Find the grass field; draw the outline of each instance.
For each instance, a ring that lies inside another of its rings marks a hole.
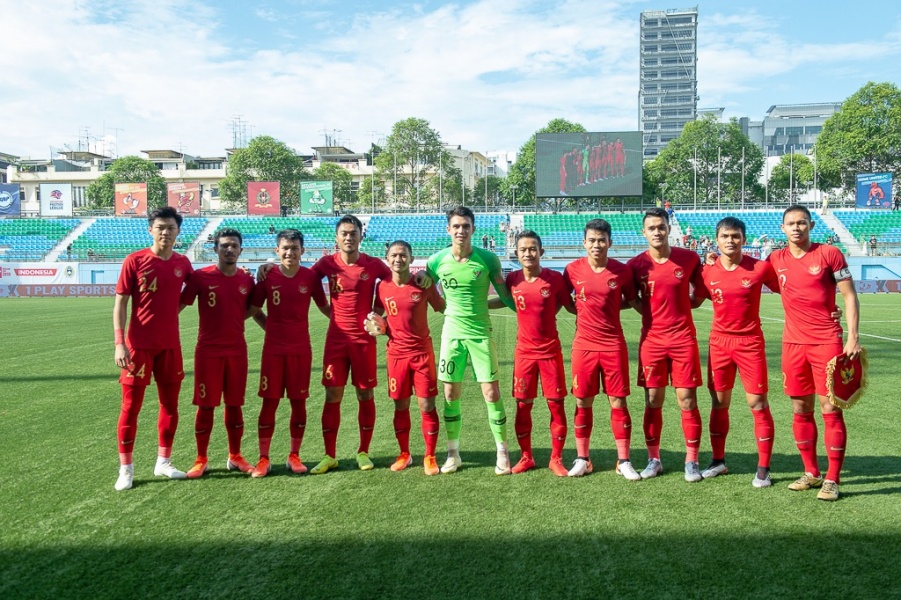
[[[782,311],[777,297],[764,297],[765,332],[769,341],[771,398],[777,428],[772,489],[755,490],[750,484],[756,462],[750,413],[740,401],[734,403],[728,449],[729,475],[691,485],[682,480],[682,434],[672,393],[664,409],[663,477],[633,484],[613,474],[614,447],[603,402],[597,405],[593,440],[595,473],[582,479],[556,478],[545,468],[510,478],[493,475],[494,448],[476,385],[468,384],[464,396],[463,469],[455,475],[426,478],[420,470],[422,446],[415,409],[412,437],[417,466],[399,474],[387,470],[397,451],[384,384],[376,391],[379,413],[372,453],[377,470],[357,472],[353,458],[357,441],[356,402],[345,401],[339,448],[340,470],[323,476],[288,476],[279,461],[287,453],[287,402],[280,408],[273,447],[274,473],[261,481],[224,471],[225,437],[219,409],[210,452],[214,470],[200,481],[171,481],[152,477],[156,440],[156,406],[149,400],[142,414],[135,453],[136,483],[131,492],[114,492],[117,464],[115,433],[120,394],[112,359],[111,299],[8,299],[0,302],[4,361],[0,374],[0,447],[6,466],[0,474],[0,598],[246,597],[419,598],[514,598],[901,597],[898,562],[901,551],[901,420],[896,399],[901,338],[901,303],[895,295],[862,295],[862,342],[871,352],[871,385],[866,397],[848,416],[849,446],[839,503],[817,502],[814,492],[789,492],[785,486],[800,474],[801,464],[792,440],[790,405],[781,392],[778,364]],[[258,400],[253,394],[263,333],[250,323],[251,380],[246,415],[245,455],[255,458]],[[182,392],[182,418],[173,455],[175,465],[187,470],[195,456],[188,378]],[[508,393],[515,336],[515,317],[500,312],[494,319],[502,360],[502,390]],[[301,456],[312,465],[322,456],[319,415],[324,395],[319,391],[309,402],[310,423]],[[633,389],[633,460],[640,469],[647,459],[641,434],[642,395]],[[546,410],[540,405],[534,409],[536,455],[545,465],[549,452]],[[196,332],[196,312],[189,308],[183,315],[182,329],[188,375]],[[633,380],[639,323],[636,313],[625,313],[626,336],[633,356]],[[708,305],[695,312],[701,338],[706,338],[711,313]],[[705,423],[702,468],[710,457],[706,429],[709,400],[704,393],[700,402]],[[564,312],[560,326],[565,348],[572,339],[574,320]],[[320,354],[325,322],[316,315],[313,355]],[[507,397],[512,455],[518,459],[512,428],[513,404]],[[574,459],[572,431],[564,460]],[[440,317],[433,320],[433,335],[438,336]],[[568,399],[570,425],[574,403]]]

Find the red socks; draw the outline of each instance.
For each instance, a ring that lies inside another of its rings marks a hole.
[[[715,461],[723,461],[725,458],[725,445],[730,426],[729,408],[712,408],[710,413],[709,430],[710,441],[712,450],[712,459]]]
[[[241,406],[233,406],[225,405],[224,412],[224,420],[228,441],[228,445],[229,453],[237,455],[241,453],[241,444],[244,431],[244,424],[243,411]]]
[[[340,424],[340,412],[341,406],[339,402],[330,403],[325,402],[321,419],[325,450],[325,454],[335,459],[336,455],[336,444],[338,431]]]
[[[439,417],[436,408],[421,414],[421,429],[425,444],[425,455],[432,456],[435,454],[440,426],[439,423]]]
[[[554,459],[562,458],[562,454],[568,430],[564,402],[561,400],[548,400],[547,402],[551,417],[550,424],[551,444],[552,448],[551,453],[551,458]]]
[[[120,455],[126,455],[130,456],[133,450],[137,427],[137,419],[142,406],[146,388],[145,386],[138,386],[122,385],[122,402],[118,421],[117,432],[119,451]]]
[[[275,414],[280,402],[280,398],[264,398],[258,421],[258,427],[259,449],[260,457],[268,457],[275,426]]]
[[[754,421],[754,433],[757,444],[758,452],[758,466],[769,469],[774,440],[774,421],[769,406],[765,408],[760,410],[751,410]],[[711,433],[713,427],[711,422]]]
[[[290,436],[290,454],[298,454],[303,440],[307,418],[306,403],[306,399],[289,399],[291,407],[291,411],[289,424]]]
[[[375,403],[373,399],[359,401],[358,421],[360,430],[360,444],[358,448],[358,453],[363,452],[368,453],[376,419],[376,414]]]
[[[402,410],[395,409],[394,413],[393,424],[396,437],[399,447],[400,453],[409,453],[409,441],[411,425],[411,417],[409,408]]]
[[[700,413],[698,407],[688,411],[682,410],[682,426],[686,447],[686,462],[697,462],[702,434],[702,425]]]
[[[805,471],[816,477],[820,477],[820,471],[818,465],[816,447],[816,443],[818,435],[817,426],[813,412],[807,413],[795,413],[793,421],[793,432],[798,450],[800,452]]]
[[[515,419],[515,431],[518,443],[522,453],[531,455],[532,451],[531,436],[533,423],[531,414],[533,403],[528,403],[521,401],[517,401],[517,407]]]
[[[842,412],[837,411],[830,413],[823,413],[824,427],[824,438],[828,463],[826,479],[839,483],[840,479],[840,474],[843,463],[847,438],[847,432]]]
[[[195,434],[197,449],[197,454],[199,458],[206,458],[208,454],[208,449],[214,417],[214,410],[211,408],[198,408],[195,418]]]
[[[589,457],[590,439],[593,427],[593,408],[581,408],[577,406],[574,419],[574,430],[577,453],[578,457],[585,458]]]
[[[181,386],[181,382],[160,383],[157,383],[160,408],[158,419],[159,446],[171,449],[178,424],[178,398]]]
[[[643,421],[643,427],[649,459],[660,459],[660,437],[662,429],[662,408],[655,408],[646,406]]]
[[[630,456],[630,451],[631,431],[632,423],[630,414],[627,408],[611,408],[610,417],[610,423],[615,443],[617,448],[618,460],[623,461],[628,461]]]

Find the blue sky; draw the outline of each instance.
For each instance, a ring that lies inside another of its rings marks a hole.
[[[46,158],[50,148],[76,147],[87,138],[92,150],[121,155],[167,147],[200,156],[219,156],[232,144],[231,121],[240,114],[248,135],[270,134],[304,153],[324,142],[325,132],[358,151],[388,134],[394,122],[412,116],[427,119],[446,142],[481,151],[515,150],[550,119],[564,117],[593,130],[621,131],[637,128],[639,12],[689,6],[642,0],[480,0],[445,2],[290,0],[280,1],[224,0],[43,0],[39,2],[0,0],[5,36],[0,112],[5,123],[0,152]],[[771,104],[841,101],[869,80],[901,83],[901,3],[894,1],[701,1],[699,6],[699,107],[726,107],[726,115],[761,119]]]

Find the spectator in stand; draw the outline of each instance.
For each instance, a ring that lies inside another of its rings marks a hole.
[[[489,248],[489,244],[488,235],[484,234],[481,239],[483,249],[487,249]]]
[[[877,256],[877,249],[878,241],[875,235],[871,235],[869,240],[870,256]]]
[[[669,219],[672,221],[674,216],[674,210],[671,203],[667,200],[664,204],[664,207],[667,213]]]
[[[276,232],[274,226],[275,225],[270,224],[268,229],[268,233],[274,235]],[[211,234],[210,238],[214,237]]]
[[[489,251],[493,253],[494,251],[495,253],[496,244],[495,240],[493,236],[489,236],[488,241]]]

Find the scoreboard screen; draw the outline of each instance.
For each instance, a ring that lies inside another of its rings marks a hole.
[[[640,196],[642,192],[642,134],[637,131],[624,132],[544,133],[536,134],[536,197],[587,197]]]

